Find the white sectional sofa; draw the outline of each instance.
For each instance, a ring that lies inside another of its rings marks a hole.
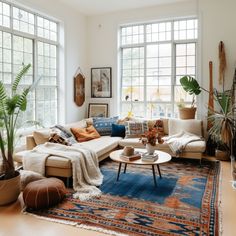
[[[82,146],[89,148],[93,150],[97,153],[99,161],[103,160],[108,157],[112,151],[125,146],[132,146],[138,148],[144,148],[144,146],[139,140],[139,138],[126,138],[124,139],[120,137],[101,136],[100,138],[95,139],[81,143]],[[187,120],[167,119],[163,119],[164,129],[165,135],[172,135],[182,130],[195,134],[199,136],[203,136],[202,122],[198,120]],[[70,160],[62,158],[58,156],[50,156],[46,162],[46,176],[55,176],[64,177],[68,178],[72,176],[71,165]],[[206,147],[206,144],[204,140],[200,141],[196,141],[188,144],[185,149],[181,154],[180,157],[187,158],[192,158],[201,160]],[[36,143],[36,141],[33,135],[26,136],[27,150],[16,153],[14,159],[20,166],[22,163],[23,155],[30,150],[31,150],[37,145],[38,139]],[[156,149],[164,151],[174,156],[170,149],[168,145],[164,143],[165,144],[157,144]],[[79,123],[75,123],[64,126],[67,128],[74,126]],[[90,125],[92,121],[90,119],[85,121]],[[48,141],[46,139],[40,143]],[[152,123],[152,121],[149,122]]]

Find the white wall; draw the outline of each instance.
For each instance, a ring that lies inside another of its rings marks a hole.
[[[58,95],[61,102],[60,103],[61,105],[59,109],[59,122],[62,123],[67,122],[65,123],[76,121],[84,118],[86,110],[86,103],[81,107],[76,106],[73,100],[73,76],[78,66],[80,66],[86,75],[87,67],[87,17],[72,8],[71,8],[61,3],[54,3],[57,1],[39,0],[41,1],[29,0],[17,0],[17,3],[21,3],[23,5],[47,15],[56,19],[60,21],[62,29],[62,34],[60,40],[62,44],[60,46],[61,51],[60,56],[60,72],[59,76],[60,82],[60,90]],[[86,87],[88,87],[89,82],[87,79],[86,83]]]
[[[225,1],[219,0],[199,0],[199,14],[202,21],[202,26],[201,24],[202,32],[202,58],[201,56],[202,64],[202,83],[203,87],[208,88],[209,86],[209,71],[208,67],[209,61],[213,61],[213,78],[214,86],[218,89],[222,90],[222,86],[219,86],[218,79],[218,46],[220,41],[223,41],[225,45],[227,65],[227,68],[225,78],[225,85],[226,89],[230,89],[232,84],[233,80],[234,71],[236,67],[236,27],[235,29],[236,16],[235,12],[236,8],[236,0],[229,0]],[[208,102],[208,96],[205,92],[203,100],[205,104]],[[203,106],[203,115],[206,110]]]
[[[115,114],[117,103],[118,90],[119,86],[117,72],[117,55],[118,51],[117,46],[117,32],[120,25],[125,23],[142,22],[170,18],[199,15],[201,24],[200,29],[201,33],[200,40],[200,67],[199,75],[201,83],[205,88],[208,88],[208,61],[212,60],[215,66],[214,71],[215,80],[214,85],[216,86],[217,80],[218,44],[220,40],[224,41],[226,48],[228,63],[228,69],[226,75],[226,85],[229,87],[231,83],[236,60],[236,30],[233,23],[236,22],[236,13],[235,15],[236,4],[236,0],[229,0],[225,1],[219,0],[192,0],[180,3],[163,5],[155,7],[133,10],[125,11],[102,15],[92,16],[88,17],[88,66],[92,67],[111,66],[113,70],[113,99],[90,99],[90,101],[107,102],[110,104],[110,110],[112,115]],[[200,117],[204,119],[205,113],[205,104],[207,104],[208,99],[207,95],[202,95],[201,102],[199,105],[200,111]],[[86,95],[90,96],[90,93]]]

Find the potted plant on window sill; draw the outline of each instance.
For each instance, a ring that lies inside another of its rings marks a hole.
[[[38,81],[38,80],[30,86],[24,89],[20,93],[18,86],[23,76],[27,73],[31,66],[31,64],[23,65],[23,67],[16,77],[12,85],[10,95],[7,91],[2,81],[0,81],[0,147],[1,153],[0,157],[2,164],[0,176],[0,205],[5,205],[10,203],[16,201],[20,193],[20,177],[19,172],[15,170],[13,158],[14,153],[16,132],[19,126],[18,121],[19,115],[26,110],[27,104],[27,97],[30,91],[34,89]]]
[[[195,97],[200,94],[203,88],[200,87],[198,83],[193,77],[189,76],[185,76],[180,79],[180,83],[184,90],[190,94],[188,95],[192,95],[192,102],[190,107],[186,107],[182,105],[180,104],[184,104],[185,103],[181,103],[177,106],[179,107],[179,111],[180,119],[194,119],[197,108],[195,106]]]
[[[196,110],[197,110],[195,106],[194,107],[195,100],[193,95],[193,99],[190,107],[186,107],[184,103],[184,101],[180,101],[177,105],[179,110],[179,118],[182,119],[195,119]]]

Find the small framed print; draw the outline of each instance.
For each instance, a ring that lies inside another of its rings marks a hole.
[[[110,67],[103,67],[99,68],[91,68],[91,97],[94,98],[111,98],[112,96],[112,68]]]
[[[88,114],[89,119],[91,117],[108,117],[108,104],[102,103],[89,103]]]

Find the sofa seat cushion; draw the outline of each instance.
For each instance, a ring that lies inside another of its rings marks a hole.
[[[102,136],[101,137],[96,139],[92,140],[82,143],[80,143],[80,145],[93,150],[97,153],[98,157],[99,157],[103,155],[108,152],[112,151],[114,149],[118,146],[120,140],[122,140],[122,138],[120,137]]]
[[[83,147],[94,150],[97,154],[99,158],[101,156],[108,152],[112,151],[114,149],[118,146],[119,142],[123,138],[119,137],[101,136],[101,137],[96,139],[85,142],[79,144]],[[71,168],[71,162],[69,159],[58,157],[60,156],[49,156],[46,162],[46,167],[53,167],[66,169]],[[22,163],[23,157],[25,153],[30,151],[23,151],[16,153],[14,156],[14,160],[17,162]]]
[[[196,141],[188,144],[187,145],[184,151],[185,152],[193,152],[203,153],[205,150],[206,146],[205,141]],[[126,146],[132,146],[135,148],[145,148],[143,144],[139,141],[139,138],[128,138],[119,141],[119,145],[123,147]],[[166,143],[162,143],[164,144],[157,144],[156,147],[157,150],[166,151],[170,152],[170,149],[168,144]]]
[[[71,161],[69,159],[58,157],[60,156],[49,156],[46,162],[46,167],[51,167],[62,168],[66,169],[71,168]],[[14,156],[14,161],[19,162],[17,163],[22,163],[23,159],[23,156],[27,153],[25,152],[30,152],[28,151],[23,151],[16,153]]]

